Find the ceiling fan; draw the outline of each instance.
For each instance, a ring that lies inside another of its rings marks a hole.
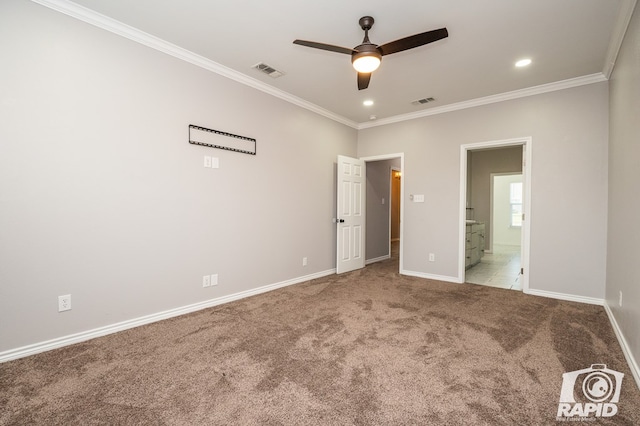
[[[358,73],[357,82],[359,90],[366,89],[369,84],[372,72],[377,69],[383,56],[403,51],[421,46],[448,37],[448,32],[446,28],[439,29],[417,34],[393,41],[379,46],[371,43],[368,36],[368,32],[372,27],[374,23],[374,18],[368,16],[360,18],[359,23],[360,27],[366,32],[362,43],[352,49],[328,44],[296,39],[292,43],[304,46],[334,52],[348,54],[352,55],[352,64]]]

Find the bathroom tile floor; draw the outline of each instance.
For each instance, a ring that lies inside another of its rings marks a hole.
[[[520,271],[521,267],[520,256],[520,246],[498,245],[494,243],[493,253],[487,253],[482,257],[481,262],[465,271],[465,282],[515,290],[522,290],[521,278]]]

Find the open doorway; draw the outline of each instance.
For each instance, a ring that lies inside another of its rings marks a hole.
[[[485,233],[485,254],[478,262],[466,269],[465,282],[515,290],[521,290],[521,244],[523,203],[522,178],[522,173],[490,173],[490,219],[488,229]],[[504,158],[509,156],[509,151],[493,151],[495,155]],[[472,230],[474,225],[469,226]]]
[[[461,153],[462,176],[461,183],[461,223],[460,272],[461,282],[465,282],[524,291],[528,291],[528,260],[530,196],[529,173],[531,138],[500,141],[463,145]]]
[[[390,216],[390,242],[391,258],[399,258],[399,249],[401,241],[400,234],[401,211],[400,200],[402,181],[402,171],[396,167],[391,167],[390,174],[390,185],[391,189],[390,202],[390,207],[391,211]]]
[[[403,183],[402,178],[403,154],[393,154],[389,155],[363,158],[365,162],[367,186],[366,191],[366,229],[365,255],[366,265],[391,259],[398,262],[398,272],[402,267],[402,251],[401,247],[402,229]]]

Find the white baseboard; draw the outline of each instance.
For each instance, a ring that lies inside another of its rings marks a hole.
[[[532,295],[550,298],[576,302],[604,306],[605,302],[604,299],[595,298],[561,293],[533,289],[529,289],[523,292],[527,294]]]
[[[401,270],[399,274],[416,277],[428,279],[448,282],[457,283],[462,283],[458,277],[444,276],[439,275],[413,271],[407,270]]]
[[[633,376],[638,387],[640,390],[640,369],[619,326],[612,311],[607,303],[605,303],[604,307],[614,331]]]
[[[190,313],[281,288],[334,274],[336,269],[328,270],[233,294],[137,318],[90,330],[2,352],[0,352],[0,363],[9,361],[96,338],[170,318]],[[640,369],[624,337],[610,308],[603,299],[592,298],[540,290],[527,290],[527,294],[564,300],[604,306],[606,312],[638,388],[640,388]],[[405,270],[401,270],[401,274],[416,277],[449,282],[459,283],[458,278]],[[380,258],[372,259],[367,263],[388,259],[388,255]]]
[[[623,352],[625,358],[638,388],[640,389],[640,368],[637,363],[621,330],[618,325],[616,320],[609,306],[604,299],[593,298],[538,290],[531,290],[526,291],[527,294],[564,300],[590,304],[603,306],[611,324],[615,334]]]
[[[166,319],[190,313],[248,297],[271,291],[280,288],[335,274],[336,269],[328,270],[292,279],[229,295],[149,315],[70,335],[18,348],[0,352],[0,363],[17,359],[96,338]]]
[[[390,255],[389,254],[375,258],[366,260],[365,263],[367,265],[378,262],[390,259]]]

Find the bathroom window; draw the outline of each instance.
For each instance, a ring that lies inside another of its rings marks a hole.
[[[523,191],[522,182],[515,182],[510,184],[510,204],[511,212],[510,216],[511,220],[510,227],[522,227],[522,216],[523,212],[522,205],[522,199]]]

